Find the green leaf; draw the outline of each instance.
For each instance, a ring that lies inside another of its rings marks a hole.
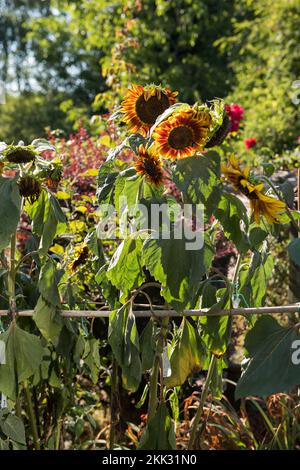
[[[8,414],[6,418],[3,419],[2,420],[0,416],[0,427],[5,436],[16,442],[20,444],[26,445],[25,429],[22,420],[18,417],[14,415],[10,414]]]
[[[116,250],[111,260],[107,270],[107,276],[111,283],[120,290],[120,298],[121,302],[125,302],[131,290],[139,286],[144,281],[145,277],[143,273],[141,260],[142,250],[142,241],[133,235],[122,241],[122,242]]]
[[[214,254],[214,250],[207,237],[205,237],[204,245],[201,249],[195,250],[186,250],[187,239],[149,239],[144,242],[143,249],[143,256],[145,265],[155,279],[162,284],[162,294],[166,301],[179,311],[182,311],[190,303],[194,302],[202,279],[204,275],[208,270],[211,264]]]
[[[206,354],[204,345],[198,333],[188,320],[184,317],[178,332],[178,336],[170,355],[171,373],[170,377],[165,378],[164,382],[167,387],[175,387],[183,384],[190,375],[194,372],[201,370],[202,367],[205,361]]]
[[[120,173],[116,180],[115,189],[115,204],[116,210],[121,218],[124,212],[124,211],[131,207],[136,205],[139,200],[139,193],[140,187],[142,183],[142,177],[136,174],[128,176],[124,173]]]
[[[294,341],[299,341],[299,336],[295,327],[288,328],[280,326],[276,320],[269,316],[264,316],[258,320],[253,328],[248,333],[246,337],[245,344],[250,359],[245,370],[238,383],[236,389],[236,399],[252,395],[257,395],[263,397],[280,392],[288,392],[294,387],[300,385],[300,369],[299,364],[294,364],[292,356],[295,351],[293,348]]]
[[[247,214],[247,210],[243,203],[237,197],[232,194],[226,193],[224,192],[221,197],[221,199],[215,212],[214,213],[215,217],[219,220],[223,227],[225,236],[229,239],[233,241],[240,251],[245,252],[247,251],[249,247],[244,233],[241,228],[241,221],[245,222],[247,228],[249,222]]]
[[[110,203],[113,201],[114,187],[116,179],[118,175],[118,170],[117,172],[113,160],[114,156],[102,164],[99,170],[97,181],[97,193],[98,202],[102,204],[105,203]],[[113,150],[116,152],[117,148]]]
[[[159,406],[155,415],[152,419],[150,419],[144,432],[141,438],[139,445],[139,450],[172,450],[176,449],[176,439],[175,435],[174,424],[168,412],[167,407],[165,403],[161,403]]]
[[[183,194],[185,203],[190,203],[197,204],[202,203],[205,207],[205,217],[209,218],[212,214],[221,196],[220,189],[220,158],[217,152],[213,151],[209,151],[204,155],[199,155],[183,159],[177,161],[176,167],[173,174],[173,181]]]
[[[36,373],[43,359],[43,350],[40,339],[36,336],[28,333],[20,328],[14,323],[12,323],[9,329],[0,336],[0,340],[4,342],[6,346],[6,363],[0,366],[0,391],[13,400],[16,399],[18,392],[18,385]]]
[[[251,245],[252,249],[258,249],[261,245],[268,235],[268,232],[262,229],[261,227],[257,226],[252,226],[254,227],[250,228],[249,235],[249,241]]]
[[[89,338],[85,343],[85,345],[83,355],[83,359],[85,363],[89,368],[91,373],[91,379],[95,385],[98,381],[99,372],[100,366],[99,344],[99,340],[98,340],[94,338]]]
[[[123,308],[119,309],[119,310],[112,312],[109,318],[109,322],[108,341],[112,349],[114,355],[119,365],[122,369],[122,374],[123,384],[126,389],[132,391],[136,391],[141,381],[142,369],[139,347],[139,339],[135,321],[135,317],[131,310]]]
[[[248,305],[258,307],[263,306],[267,290],[268,282],[273,272],[274,266],[274,260],[271,254],[264,252],[254,252],[251,261],[250,266],[243,266],[240,272],[240,292],[244,297]]]
[[[39,251],[41,255],[45,255],[52,244],[56,234],[64,229],[66,219],[64,214],[62,211],[56,198],[45,190],[43,190],[38,199],[34,204],[26,203],[25,209],[32,221],[32,227],[33,233],[37,234],[40,238]]]
[[[50,341],[54,346],[58,346],[59,339],[63,326],[63,319],[55,306],[46,302],[41,295],[34,310],[33,318],[39,330],[47,341]]]
[[[9,245],[11,236],[16,232],[17,225],[19,221],[20,215],[20,211],[21,199],[17,182],[17,178],[4,178],[0,175],[0,218],[1,222],[0,227],[0,252]]]
[[[153,320],[150,319],[143,331],[140,338],[140,347],[142,362],[142,371],[144,372],[152,368],[155,354],[156,350],[156,343],[155,338],[156,340],[157,327]]]
[[[215,304],[212,296],[214,287],[209,284],[204,286],[202,301],[202,307],[211,307],[207,315],[199,318],[199,322],[202,330],[202,339],[209,350],[218,357],[222,356],[226,351],[230,335],[230,317],[226,316],[211,315],[217,313],[222,309],[230,307],[230,291],[227,289],[222,289],[216,290],[214,294],[216,296],[216,300],[219,295],[219,299]],[[208,291],[213,304],[206,304]]]
[[[300,238],[296,238],[292,241],[291,241],[288,247],[288,249],[289,255],[292,261],[299,266],[300,266]]]
[[[58,289],[58,284],[63,274],[62,270],[56,271],[56,264],[54,260],[49,257],[45,264],[43,266],[40,273],[39,280],[39,290],[44,299],[51,305],[57,307],[61,307],[60,297]]]

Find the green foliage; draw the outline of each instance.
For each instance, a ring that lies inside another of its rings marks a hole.
[[[1,223],[0,230],[0,251],[7,247],[9,243],[11,236],[15,233],[19,219],[20,215],[21,198],[17,184],[17,178],[12,179],[4,178],[0,175],[0,201],[1,199],[0,214]]]
[[[139,445],[139,450],[171,450],[176,449],[176,445],[174,428],[174,424],[170,417],[166,404],[160,404],[154,417],[149,421],[145,430],[141,438]]]
[[[0,391],[13,400],[15,400],[18,395],[19,385],[28,378],[32,377],[39,367],[41,363],[43,355],[43,350],[40,339],[38,337],[27,332],[18,327],[15,323],[12,323],[8,330],[0,336],[0,340],[4,342],[6,347],[6,360],[5,364],[0,365]]]
[[[145,240],[143,248],[143,258],[147,268],[155,279],[161,283],[162,287],[161,293],[167,302],[171,304],[176,310],[181,311],[189,305],[193,305],[197,299],[197,293],[202,279],[211,264],[214,253],[214,250],[207,236],[205,237],[203,247],[195,251],[185,249],[188,242],[185,238],[166,240],[162,238]],[[174,261],[176,258],[177,270],[174,269]]]
[[[142,367],[139,352],[139,339],[134,314],[130,309],[122,307],[121,309],[115,311],[110,315],[109,322],[108,340],[114,355],[119,365],[122,369],[122,374],[123,384],[126,389],[132,391],[136,391],[141,381]]]
[[[297,137],[300,133],[298,117],[298,105],[293,104],[292,97],[298,92],[292,87],[293,82],[299,79],[299,48],[297,48],[300,38],[298,23],[300,9],[299,2],[295,0],[290,1],[280,0],[275,3],[270,0],[265,0],[258,2],[254,0],[244,0],[234,4],[233,34],[220,40],[221,50],[226,51],[231,54],[232,60],[231,64],[236,78],[236,85],[231,94],[230,98],[242,104],[246,111],[246,117],[243,135],[247,137],[255,137],[261,147],[269,147],[279,153],[285,148],[295,147]]]
[[[299,338],[296,326],[286,327],[280,326],[276,320],[271,317],[267,316],[259,319],[256,323],[253,329],[248,332],[245,344],[249,357],[249,361],[236,389],[236,398],[239,398],[251,395],[256,395],[264,397],[279,392],[287,392],[299,384],[300,379],[299,370],[299,365],[292,362],[292,355],[295,351],[292,347],[293,342]]]
[[[165,379],[165,385],[168,387],[175,387],[183,384],[191,374],[201,370],[204,364],[206,355],[205,347],[199,334],[187,319],[184,317],[178,332],[177,333],[176,341],[171,351],[170,359],[171,369],[171,376]]]

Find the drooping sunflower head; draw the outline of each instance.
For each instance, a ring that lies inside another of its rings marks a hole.
[[[286,208],[286,204],[282,201],[274,197],[268,196],[263,191],[264,185],[263,183],[255,186],[251,192],[250,205],[252,214],[253,214],[255,222],[259,224],[261,216],[264,216],[269,224],[281,223],[279,219],[281,215],[285,212]]]
[[[86,243],[84,241],[82,244],[78,245],[74,248],[74,257],[73,261],[69,264],[69,269],[74,272],[74,271],[82,265],[83,265],[87,262],[89,254],[89,249]]]
[[[227,180],[232,184],[235,189],[245,195],[249,199],[250,203],[251,212],[256,223],[259,224],[261,216],[265,217],[268,223],[273,224],[279,222],[279,216],[286,210],[286,204],[278,199],[265,194],[264,191],[264,183],[257,184],[249,180],[250,170],[249,168],[242,170],[234,155],[231,155],[229,161],[229,166],[223,165],[222,164],[221,169]]]
[[[160,186],[163,182],[163,170],[161,162],[158,156],[153,148],[149,149],[140,144],[138,151],[138,154],[135,158],[134,165],[137,173],[143,176],[147,182],[156,186]]]
[[[176,112],[156,127],[152,135],[156,145],[158,153],[166,158],[174,160],[191,156],[197,151],[203,149],[211,122],[211,117],[209,113],[204,111],[198,112],[191,109]]]
[[[211,148],[215,146],[219,146],[223,143],[227,136],[230,132],[231,126],[231,122],[227,114],[225,113],[224,115],[222,124],[215,130],[209,139],[205,146],[207,148]]]
[[[31,203],[35,202],[39,197],[41,192],[41,186],[39,182],[34,178],[30,176],[22,176],[18,182],[19,191],[21,196],[29,199]]]
[[[3,152],[3,156],[4,154],[6,159],[7,160],[11,163],[21,164],[26,163],[33,161],[36,157],[36,152],[29,146],[10,146]]]
[[[225,177],[225,179],[229,181],[237,191],[244,193],[245,190],[247,193],[247,186],[250,172],[250,168],[241,169],[241,168],[235,156],[236,155],[231,154],[229,158],[229,164],[227,165],[221,164],[221,170]]]
[[[132,87],[128,89],[127,94],[121,106],[121,112],[124,114],[123,119],[127,124],[129,128],[132,132],[138,132],[145,137],[156,120],[158,116],[164,112],[170,106],[176,102],[177,92],[173,92],[169,89],[154,85],[150,85],[145,87],[138,85],[132,85]]]

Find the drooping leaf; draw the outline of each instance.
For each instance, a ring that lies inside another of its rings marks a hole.
[[[59,339],[63,326],[63,319],[60,314],[56,306],[45,301],[45,300],[41,295],[34,310],[33,318],[38,328],[44,337],[49,341],[55,346],[57,346]]]
[[[20,444],[26,445],[25,429],[22,420],[18,417],[10,413],[6,414],[2,413],[2,417],[0,414],[0,428],[4,435],[13,441]]]
[[[83,360],[88,367],[89,367],[91,375],[91,378],[94,384],[96,384],[98,380],[100,366],[99,345],[99,340],[98,340],[94,338],[89,338],[85,343],[85,345],[83,355]]]
[[[175,435],[174,424],[168,412],[167,407],[165,403],[161,403],[158,407],[155,415],[149,421],[140,440],[139,446],[139,450],[172,450],[176,449],[176,440]]]
[[[177,340],[171,352],[170,360],[171,368],[171,376],[164,379],[164,382],[167,387],[175,387],[183,384],[190,375],[194,372],[201,370],[204,363],[206,354],[204,345],[198,333],[188,320],[184,317],[180,326]]]
[[[55,261],[49,257],[45,264],[42,267],[39,278],[39,290],[44,299],[51,305],[57,307],[61,306],[60,298],[58,288],[58,284],[62,275],[64,274],[62,270],[57,271]]]
[[[9,245],[11,236],[16,232],[17,225],[20,217],[20,213],[21,199],[17,183],[17,178],[4,178],[0,176],[0,246],[0,252]]]
[[[295,341],[299,342],[300,338],[296,327],[283,327],[273,318],[269,316],[265,316],[256,321],[255,326],[247,333],[245,344],[250,359],[244,372],[237,384],[235,395],[237,399],[248,396],[255,395],[263,397],[280,392],[287,392],[300,384],[300,369],[298,361],[293,361],[293,354],[296,352],[293,346]]]
[[[157,327],[155,323],[150,319],[143,331],[140,337],[140,347],[142,362],[142,371],[144,372],[150,369],[153,365],[154,358],[156,349],[156,343],[155,338],[156,340]]]
[[[4,342],[6,346],[6,363],[1,365],[0,366],[0,391],[13,400],[15,400],[18,393],[18,385],[35,374],[41,364],[43,356],[43,350],[40,339],[36,336],[25,331],[20,328],[14,323],[12,323],[9,329],[0,336],[0,340]]]
[[[44,190],[43,189],[37,201],[32,204],[26,203],[25,209],[32,221],[32,227],[33,233],[37,234],[40,237],[39,250],[40,255],[46,255],[57,233],[64,231],[66,219],[64,214],[60,207],[57,199],[51,194]]]
[[[112,312],[109,318],[109,322],[108,341],[112,349],[114,355],[118,363],[122,370],[122,378],[124,387],[128,390],[132,391],[136,391],[141,381],[142,367],[140,357],[138,332],[137,331],[134,314],[130,310],[123,308],[119,309],[119,310]]]

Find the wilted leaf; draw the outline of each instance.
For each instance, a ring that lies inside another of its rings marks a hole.
[[[204,345],[198,333],[188,320],[184,317],[180,326],[178,338],[171,352],[170,360],[171,368],[171,377],[165,378],[164,382],[167,387],[175,387],[183,384],[190,375],[194,372],[201,370],[204,363],[206,354]]]

